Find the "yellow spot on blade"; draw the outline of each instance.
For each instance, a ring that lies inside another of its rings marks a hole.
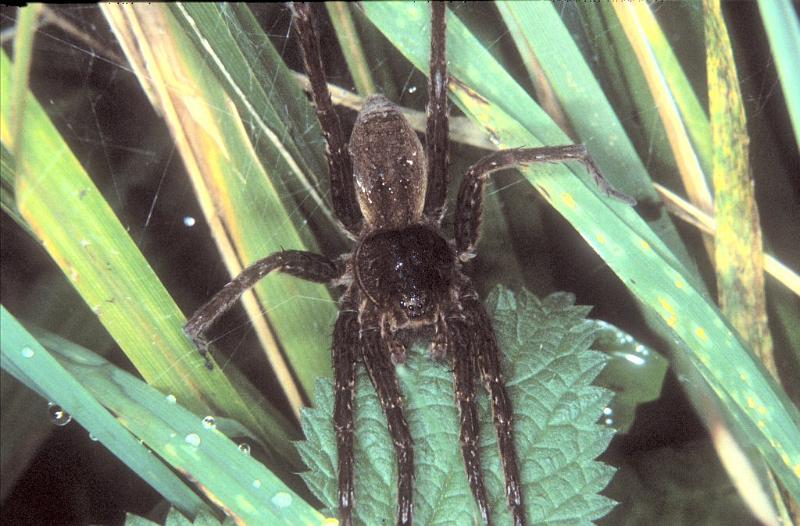
[[[708,341],[708,337],[705,331],[702,327],[697,327],[695,330],[695,334],[700,340],[705,342]]]
[[[325,518],[325,519],[323,523],[324,526],[338,526],[339,524],[339,520],[335,518]]]
[[[235,498],[236,503],[244,510],[250,513],[254,513],[258,510],[253,504],[246,496],[242,495],[237,495]]]
[[[648,242],[644,240],[640,240],[640,245],[642,249],[648,250],[651,248]]]
[[[670,327],[673,327],[677,325],[677,316],[671,303],[667,299],[663,298],[659,298],[659,302],[666,312],[666,314],[662,314],[662,316]]]
[[[596,236],[596,237],[598,241],[601,245],[605,245],[607,243],[607,239],[602,233],[598,233]]]
[[[756,402],[752,397],[748,397],[747,401],[748,407],[752,408],[756,408],[757,407],[757,403]]]
[[[800,477],[800,464],[798,464],[794,466],[794,472],[796,476]]]
[[[760,429],[764,429],[766,428],[766,424],[763,420],[759,420],[757,423],[758,428]]]
[[[572,196],[572,195],[567,192],[563,192],[561,195],[562,200],[569,208],[573,210],[577,208],[577,204]]]
[[[674,284],[678,289],[682,289],[685,287],[685,283],[680,279],[676,279],[674,283]]]
[[[762,405],[758,407],[758,412],[762,415],[766,415],[768,411],[766,407]]]
[[[674,310],[672,306],[667,299],[663,298],[659,298],[659,301],[663,308],[669,313],[674,313]]]
[[[749,377],[746,373],[742,372],[741,372],[739,376],[742,381],[748,381]]]

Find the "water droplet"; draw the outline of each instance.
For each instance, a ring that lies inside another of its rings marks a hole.
[[[185,439],[186,443],[195,447],[199,446],[201,441],[200,436],[195,433],[191,433],[187,435],[186,435]]]
[[[170,394],[169,393],[166,397],[166,401],[171,404],[176,404],[176,398],[174,395]]]
[[[97,436],[90,432],[89,435],[89,439],[93,441],[99,441],[99,438]]]
[[[204,428],[209,429],[216,429],[216,422],[213,416],[206,416],[205,418],[204,416],[202,423]]]
[[[642,358],[641,357],[634,354],[626,353],[625,352],[622,356],[628,361],[633,364],[638,366],[642,366],[646,364],[646,361]]]
[[[412,94],[416,92],[417,90],[417,86],[410,86],[408,89],[408,93]]]
[[[261,482],[259,479],[257,479],[252,482],[253,487],[257,489],[261,487]]]
[[[607,418],[603,421],[605,425],[610,427],[614,425],[614,420],[611,418]]]
[[[183,218],[183,222],[185,226],[190,227],[194,226],[196,224],[196,220],[194,217],[190,216],[186,216]]]
[[[238,447],[241,452],[249,456],[251,453],[251,448],[249,444],[245,442],[242,443],[238,445]]]
[[[271,501],[274,506],[278,508],[286,508],[292,504],[292,497],[289,493],[283,492],[278,492],[272,497]]]
[[[25,358],[29,358],[33,357],[35,353],[33,349],[29,347],[23,347],[21,351],[22,356]]]
[[[52,423],[58,426],[65,426],[72,420],[72,416],[61,408],[60,406],[52,402],[48,402],[48,412]]]
[[[607,416],[609,416],[613,414],[613,412],[612,408],[608,407],[605,407],[603,410],[603,414]]]

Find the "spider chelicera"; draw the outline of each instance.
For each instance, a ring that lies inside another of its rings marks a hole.
[[[261,259],[241,273],[193,315],[184,329],[205,357],[208,344],[203,334],[243,293],[271,271],[281,271],[303,279],[345,287],[333,335],[332,358],[335,381],[334,421],[338,456],[338,507],[342,525],[351,525],[354,502],[354,411],[356,363],[362,361],[376,390],[388,422],[398,465],[398,524],[412,524],[412,487],[414,479],[413,443],[393,365],[405,361],[407,333],[429,334],[431,358],[451,361],[454,373],[455,397],[460,417],[460,442],[469,483],[485,524],[490,520],[478,446],[479,427],[474,380],[478,375],[490,396],[504,473],[507,499],[516,526],[526,523],[518,464],[513,437],[512,410],[501,370],[501,358],[491,323],[470,280],[461,267],[473,257],[479,231],[483,186],[490,172],[525,164],[580,160],[604,192],[630,203],[631,199],[613,189],[602,176],[582,145],[501,150],[484,157],[467,170],[459,190],[454,215],[454,240],[446,239],[440,227],[448,185],[448,78],[445,51],[445,3],[433,2],[430,66],[425,147],[399,110],[382,95],[370,96],[358,116],[347,145],[328,92],[311,5],[293,3],[293,25],[299,37],[316,111],[326,142],[332,201],[335,215],[355,241],[352,252],[336,259],[303,251],[285,250]]]

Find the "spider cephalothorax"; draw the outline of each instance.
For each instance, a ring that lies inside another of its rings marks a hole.
[[[454,240],[447,241],[440,228],[447,190],[448,147],[447,74],[445,54],[445,3],[433,2],[428,114],[425,146],[396,107],[383,96],[369,97],[359,115],[347,146],[327,89],[310,5],[294,3],[292,20],[300,40],[313,98],[326,142],[334,213],[355,241],[354,249],[339,262],[318,254],[287,250],[268,256],[245,270],[192,316],[184,329],[205,356],[207,344],[203,336],[208,327],[249,288],[272,270],[278,270],[305,279],[344,287],[334,331],[332,351],[335,382],[334,422],[338,451],[339,513],[343,525],[351,525],[354,502],[353,444],[356,363],[363,362],[386,415],[398,462],[398,524],[411,524],[414,471],[413,443],[393,365],[406,359],[403,332],[427,329],[433,358],[451,360],[455,384],[455,397],[459,412],[461,447],[469,483],[485,523],[490,520],[480,461],[474,379],[479,376],[490,397],[505,479],[506,495],[515,525],[525,525],[525,512],[513,436],[512,412],[501,370],[501,359],[490,320],[461,264],[473,257],[479,229],[483,186],[490,172],[523,164],[577,160],[584,163],[605,193],[629,200],[608,186],[582,145],[499,150],[478,161],[467,172],[460,187],[454,213]]]

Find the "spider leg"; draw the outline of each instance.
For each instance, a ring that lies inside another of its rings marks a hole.
[[[432,16],[430,70],[428,85],[427,123],[426,130],[426,148],[428,181],[425,199],[424,212],[429,219],[440,222],[447,193],[449,160],[447,87],[448,81],[446,61],[446,23],[444,2],[432,2]]]
[[[412,525],[412,494],[414,477],[413,443],[409,428],[402,407],[403,402],[389,351],[388,343],[381,338],[380,329],[366,329],[362,327],[360,338],[362,354],[365,366],[372,383],[376,390],[388,422],[389,432],[393,441],[397,460],[398,472],[398,525]]]
[[[633,198],[613,188],[601,173],[589,154],[584,145],[566,145],[560,146],[501,150],[485,156],[470,167],[465,175],[458,193],[455,216],[455,233],[456,247],[460,256],[471,254],[477,241],[481,215],[482,194],[485,181],[488,175],[495,171],[535,163],[551,163],[575,160],[584,164],[603,193],[633,206],[636,202]]]
[[[346,147],[345,139],[339,119],[334,109],[328,89],[321,56],[319,39],[315,27],[315,19],[312,8],[308,3],[294,2],[290,4],[293,14],[293,24],[300,40],[305,69],[309,79],[317,116],[326,142],[326,156],[328,161],[332,201],[335,215],[342,223],[346,230],[355,236],[360,232],[362,216],[356,197],[351,159]]]
[[[478,447],[479,435],[479,422],[475,395],[474,380],[476,373],[475,355],[476,349],[469,330],[464,321],[451,320],[447,321],[447,346],[453,357],[454,369],[455,393],[460,419],[460,438],[462,453],[471,490],[479,508],[484,524],[489,524],[489,512],[481,467],[480,452]]]
[[[355,310],[344,310],[348,307],[344,304],[334,327],[332,353],[335,382],[334,423],[336,434],[338,461],[338,496],[339,514],[342,526],[352,526],[352,511],[354,504],[354,455],[353,451],[354,423],[353,410],[355,394],[355,376],[356,354],[359,343],[359,329],[358,316]]]
[[[256,262],[244,270],[192,315],[184,327],[184,333],[191,338],[206,361],[206,367],[212,370],[213,366],[207,355],[208,343],[204,336],[208,328],[224,313],[230,309],[243,293],[272,271],[277,270],[310,281],[326,283],[338,277],[342,271],[327,257],[313,253],[293,250],[288,250],[275,253]]]
[[[500,455],[505,477],[506,495],[515,526],[524,526],[526,522],[518,463],[513,438],[512,420],[513,414],[511,404],[505,386],[500,364],[500,353],[489,317],[477,298],[468,297],[463,300],[464,310],[472,326],[473,333],[469,336],[475,350],[475,358],[485,388],[490,396]],[[473,494],[477,488],[473,485]]]

